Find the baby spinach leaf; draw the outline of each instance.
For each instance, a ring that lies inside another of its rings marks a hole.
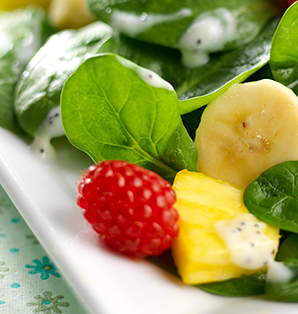
[[[206,107],[206,105],[195,110],[190,113],[183,115],[182,116],[182,120],[189,134],[193,140],[195,140],[196,132],[197,129],[200,123],[202,115]]]
[[[298,258],[295,259],[291,259],[284,262],[284,264],[292,273],[291,279],[284,281],[271,282],[269,281],[266,282],[265,291],[266,298],[273,301],[290,302],[298,302]]]
[[[54,108],[60,106],[60,95],[64,84],[67,79],[85,59],[95,55],[99,48],[106,38],[111,35],[112,31],[109,26],[101,22],[96,22],[78,30],[65,30],[57,33],[50,37],[44,46],[40,49],[29,63],[17,85],[15,100],[15,110],[19,123],[25,131],[33,136],[37,133],[41,124],[46,118],[49,112]],[[53,136],[65,135],[64,134],[49,134],[49,138]]]
[[[173,85],[178,95],[180,112],[183,115],[201,107],[207,104],[235,83],[239,83],[245,80],[254,73],[267,64],[270,56],[271,41],[279,20],[279,18],[270,21],[257,37],[257,38],[248,44],[235,50],[213,55],[209,63],[201,67],[191,69],[183,66],[180,60],[180,53],[175,49],[165,47],[144,42],[124,36],[119,36],[115,35],[109,38],[100,48],[100,52],[112,52],[120,55],[142,66],[154,71],[167,81]]]
[[[283,261],[284,265],[293,273],[290,279],[273,282],[267,281],[265,291],[266,297],[270,300],[286,302],[297,302],[298,298],[298,234],[292,233],[283,241],[279,249],[276,259],[278,261]]]
[[[177,96],[172,86],[150,70],[140,67],[130,61],[114,54],[102,54],[85,61],[66,82],[62,91],[61,104],[62,120],[66,135],[71,143],[76,147],[84,151],[96,162],[106,159],[121,159],[139,164],[144,167],[155,171],[167,180],[172,181],[177,171],[184,168],[195,170],[196,166],[197,153],[194,143],[189,136],[182,123],[177,104],[178,102]]]
[[[13,95],[16,84],[23,70],[26,65],[43,43],[44,39],[47,35],[49,29],[46,24],[46,19],[45,12],[41,9],[34,7],[29,7],[25,9],[21,9],[9,12],[4,12],[0,13],[0,96],[1,100],[0,111],[0,125],[3,127],[20,134],[21,130],[17,122],[13,106]]]
[[[235,50],[219,54],[212,55],[210,61],[205,65],[199,68],[197,72],[190,72],[186,81],[185,85],[181,85],[176,89],[179,96],[179,106],[181,114],[186,114],[209,103],[225,91],[233,84],[243,82],[250,76],[268,63],[270,56],[271,42],[280,18],[275,18],[269,22],[259,35],[252,41],[246,45]]]
[[[222,282],[218,282],[197,286],[204,290],[215,294],[227,296],[242,297],[246,296],[259,295],[264,294],[265,290],[266,274],[261,272],[260,274],[256,274],[244,276],[237,278],[232,279]]]
[[[281,244],[276,257],[276,261],[284,261],[296,258],[298,258],[298,234],[292,233],[291,232]]]
[[[240,277],[221,282],[216,282],[207,284],[199,285],[193,285],[196,287],[202,289],[211,293],[220,295],[229,296],[240,297],[256,295],[264,294],[265,290],[266,274],[264,273],[259,273]],[[151,256],[146,259],[173,275],[180,278],[175,264],[172,256],[171,249],[161,255],[157,256]]]
[[[13,95],[15,86],[21,71],[19,65],[16,61],[15,57],[12,51],[8,51],[7,53],[0,58],[0,97],[1,101],[0,110],[0,125],[5,128],[9,130],[17,133],[22,132],[18,124],[15,113],[12,106],[13,100]]]
[[[293,89],[297,94],[298,90],[298,53],[297,49],[298,29],[298,1],[288,8],[288,10],[284,14],[279,24],[275,34],[273,38],[272,45],[270,60],[270,64],[272,71],[274,79],[287,86]]]
[[[269,18],[276,14],[275,9],[270,1],[266,0],[244,0],[240,1],[228,0],[224,1],[220,0],[207,1],[203,0],[187,0],[182,2],[177,0],[170,0],[162,2],[158,0],[144,1],[138,1],[130,0],[124,1],[102,0],[87,0],[91,12],[99,19],[109,24],[117,30],[131,37],[152,43],[180,49],[182,51],[186,50],[192,53],[200,51],[207,52],[221,51],[225,49],[231,49],[244,44],[248,42],[254,38],[265,24]]]
[[[166,271],[172,275],[178,278],[181,278],[179,274],[173,258],[171,249],[170,249],[168,250],[167,250],[162,254],[161,255],[149,256],[146,259],[148,260],[159,267]]]
[[[153,71],[164,79],[172,84],[176,91],[179,90],[179,86],[185,86],[188,81],[192,88],[196,83],[196,77],[198,77],[200,73],[200,69],[190,69],[183,66],[180,60],[180,54],[178,50],[171,48],[145,42],[114,33],[100,48],[99,52],[109,52],[117,54],[136,63],[140,66],[144,67]]]
[[[298,232],[298,161],[287,161],[274,166],[264,171],[258,178],[248,185],[244,193],[244,202],[249,211],[261,220],[271,225],[287,231]]]

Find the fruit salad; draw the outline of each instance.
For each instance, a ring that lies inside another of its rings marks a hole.
[[[0,13],[0,38],[5,44],[0,47],[0,72],[4,80],[0,81],[1,108],[0,125],[23,137],[30,149],[43,158],[51,158],[53,150],[51,139],[65,136],[74,147],[86,153],[94,163],[83,175],[78,184],[78,196],[76,201],[84,216],[105,243],[121,254],[149,259],[167,270],[171,269],[183,282],[220,295],[244,296],[264,294],[268,299],[289,302],[297,301],[297,246],[298,220],[295,213],[297,194],[298,156],[297,143],[298,100],[297,73],[298,55],[296,50],[298,3],[291,3],[287,9],[270,0],[188,1],[184,7],[176,0],[172,0],[163,5],[158,1],[116,3],[112,1],[87,0],[70,7],[70,1],[59,2],[64,8],[61,16],[54,12],[55,0],[44,9],[36,4],[10,11],[5,6]]]

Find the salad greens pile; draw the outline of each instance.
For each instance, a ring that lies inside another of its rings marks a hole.
[[[15,91],[14,109],[17,115],[19,124],[31,136],[38,136],[42,123],[53,108],[59,107],[62,88],[67,79],[85,59],[100,53],[109,52],[114,53],[130,60],[141,66],[152,70],[173,85],[179,99],[179,113],[183,115],[207,104],[234,83],[243,81],[265,65],[269,61],[271,43],[279,18],[277,17],[270,20],[255,38],[247,44],[230,51],[226,51],[211,56],[210,62],[198,68],[190,69],[182,65],[179,50],[145,42],[124,36],[112,30],[108,25],[101,22],[96,22],[79,30],[66,30],[53,34],[28,64],[23,75],[19,81]],[[56,136],[63,134],[52,134]]]
[[[14,132],[20,132],[20,128],[13,108],[13,96],[15,87],[23,71],[27,64],[43,44],[46,39],[51,33],[51,27],[47,25],[46,14],[41,8],[35,7],[28,7],[28,8],[0,14],[0,87],[1,110],[0,111],[0,125]]]
[[[178,108],[178,98],[172,86],[151,71],[140,67],[128,60],[114,54],[104,54],[99,57],[90,58],[83,64],[78,69],[69,79],[64,87],[61,99],[61,110],[64,129],[71,143],[83,151],[87,152],[96,163],[108,159],[121,159],[136,163],[159,174],[166,179],[172,182],[177,171],[181,169],[196,169],[197,152],[194,144],[182,123]],[[91,103],[91,107],[85,103]]]
[[[49,141],[55,137],[65,135],[71,144],[91,157],[94,162],[114,158],[121,159],[139,164],[158,173],[171,182],[180,169],[196,170],[197,153],[193,138],[204,108],[214,99],[235,83],[266,78],[271,78],[298,92],[298,53],[297,49],[298,3],[294,3],[281,17],[270,0],[225,0],[199,1],[187,0],[183,8],[178,0],[158,1],[111,1],[87,0],[91,12],[100,20],[78,30],[64,30],[57,32],[47,23],[46,12],[38,7],[31,7],[21,10],[0,13],[0,94],[1,98],[0,125],[18,134],[26,134],[31,137],[47,136]],[[224,282],[198,286],[207,291],[223,295],[242,296],[265,294],[270,300],[298,302],[298,218],[296,213],[298,161],[277,165],[263,174],[246,189],[244,199],[249,210],[259,218],[281,229],[282,236],[280,250],[277,256],[294,274],[288,282],[269,282],[264,273],[238,278]],[[198,53],[206,53],[205,63],[195,67],[188,67],[183,64],[183,57]],[[172,273],[177,273],[168,252],[162,256],[149,259]],[[194,39],[199,48],[193,46],[192,28],[203,19],[207,36]],[[214,29],[210,26],[214,22],[227,32],[220,46],[214,44]],[[57,119],[62,119],[63,128],[52,131],[53,111]],[[207,48],[203,44],[203,39],[208,41]]]
[[[189,51],[194,49],[209,52],[213,52],[233,49],[242,45],[248,42],[256,36],[261,28],[265,25],[269,18],[275,15],[276,9],[272,4],[272,1],[262,0],[246,0],[238,1],[228,0],[224,1],[220,0],[207,1],[201,0],[188,0],[183,2],[183,6],[178,0],[169,0],[162,3],[158,0],[148,1],[112,1],[86,0],[92,12],[98,19],[110,24],[116,30],[130,37],[168,47],[176,48],[182,51]],[[206,24],[198,26],[205,34],[201,34],[201,37],[192,38],[192,29],[198,21]],[[214,42],[210,45],[208,36],[214,37],[214,27],[216,27],[216,43]],[[208,23],[212,24],[213,29],[209,27]],[[225,31],[222,34],[221,29]]]
[[[103,41],[112,33],[112,29],[107,25],[99,21],[78,30],[64,30],[51,36],[43,46],[34,56],[27,65],[22,77],[19,80],[15,92],[14,108],[20,124],[23,129],[28,133],[33,136],[37,133],[40,126],[52,109],[60,106],[60,96],[63,85],[70,75],[77,69],[80,64],[88,58],[95,55]],[[63,132],[54,132],[51,136],[62,136]]]
[[[298,161],[287,161],[274,166],[264,171],[258,178],[248,185],[244,194],[244,202],[246,206],[254,216],[267,223],[287,231],[298,233],[298,212],[292,209],[298,208],[298,188],[297,184],[298,172]]]
[[[297,61],[298,55],[297,44],[298,22],[297,17],[298,13],[298,9],[297,5],[293,5],[289,10],[285,12],[279,24],[273,39],[271,53],[270,61],[270,65],[272,72],[273,78],[277,81],[291,88],[294,92],[298,93],[298,68]]]

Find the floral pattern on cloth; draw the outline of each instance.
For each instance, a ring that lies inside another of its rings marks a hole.
[[[90,314],[74,293],[73,289],[64,280],[62,274],[51,259],[44,250],[10,200],[0,185],[0,314],[25,314],[30,313],[53,314],[57,313],[66,314]]]
[[[37,264],[35,265],[25,265],[26,268],[30,268],[33,269],[28,272],[30,274],[35,274],[39,273],[42,280],[46,280],[49,279],[50,275],[52,275],[55,277],[60,278],[61,276],[57,271],[55,266],[54,264],[50,262],[49,258],[47,256],[43,256],[42,258],[42,262],[37,259],[33,259],[33,263]]]
[[[65,302],[61,302],[59,301],[65,297],[62,295],[53,296],[53,295],[52,291],[44,291],[43,296],[39,295],[38,295],[33,298],[37,301],[35,302],[30,302],[26,304],[29,306],[35,306],[35,308],[34,312],[37,313],[42,312],[45,314],[51,314],[52,312],[57,313],[63,313],[63,311],[59,308],[62,307],[69,307],[70,305],[69,303]]]

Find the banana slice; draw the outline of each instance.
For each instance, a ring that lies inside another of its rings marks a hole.
[[[262,172],[266,169],[280,162],[291,160],[298,160],[298,97],[287,87],[269,79],[265,79],[260,81],[234,85],[227,91],[210,104],[205,110],[202,116],[201,122],[196,132],[195,142],[198,150],[198,161],[197,166],[198,170],[215,179],[223,180],[240,187],[244,188]]]
[[[86,0],[52,0],[51,4],[49,8],[49,18],[51,22],[55,27],[59,29],[72,28],[76,29],[87,25],[95,20],[88,8]]]

